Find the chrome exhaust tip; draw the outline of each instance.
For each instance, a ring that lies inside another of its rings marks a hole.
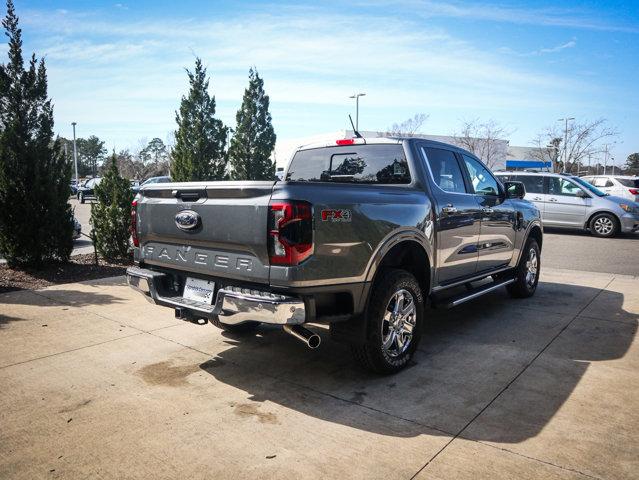
[[[300,325],[284,325],[283,330],[298,339],[305,343],[309,348],[314,349],[319,348],[321,341],[321,337],[311,331]]]

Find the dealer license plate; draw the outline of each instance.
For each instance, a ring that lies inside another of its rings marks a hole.
[[[210,304],[212,303],[215,286],[215,282],[195,278],[187,277],[184,289],[183,296],[184,299]]]

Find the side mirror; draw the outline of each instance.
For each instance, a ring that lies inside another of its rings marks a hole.
[[[504,186],[506,194],[506,198],[513,199],[523,199],[526,193],[524,184],[522,182],[514,181],[508,181],[504,182]]]
[[[576,196],[580,198],[589,198],[589,195],[584,191],[582,189],[578,189],[576,193]]]

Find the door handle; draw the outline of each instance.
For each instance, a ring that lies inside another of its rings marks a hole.
[[[483,207],[482,210],[482,212],[488,214],[493,213],[494,210],[492,208],[488,207]]]
[[[456,213],[457,213],[458,209],[451,204],[448,204],[442,208],[442,212],[449,214]]]
[[[539,201],[543,199],[540,197],[535,197],[534,196],[533,200]]]
[[[555,198],[550,198],[549,201],[551,202],[555,202],[558,200]]]

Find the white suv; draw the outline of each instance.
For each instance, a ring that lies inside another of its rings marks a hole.
[[[595,176],[586,176],[582,178],[604,192],[614,196],[622,197],[639,203],[639,177],[636,176],[600,175]]]

